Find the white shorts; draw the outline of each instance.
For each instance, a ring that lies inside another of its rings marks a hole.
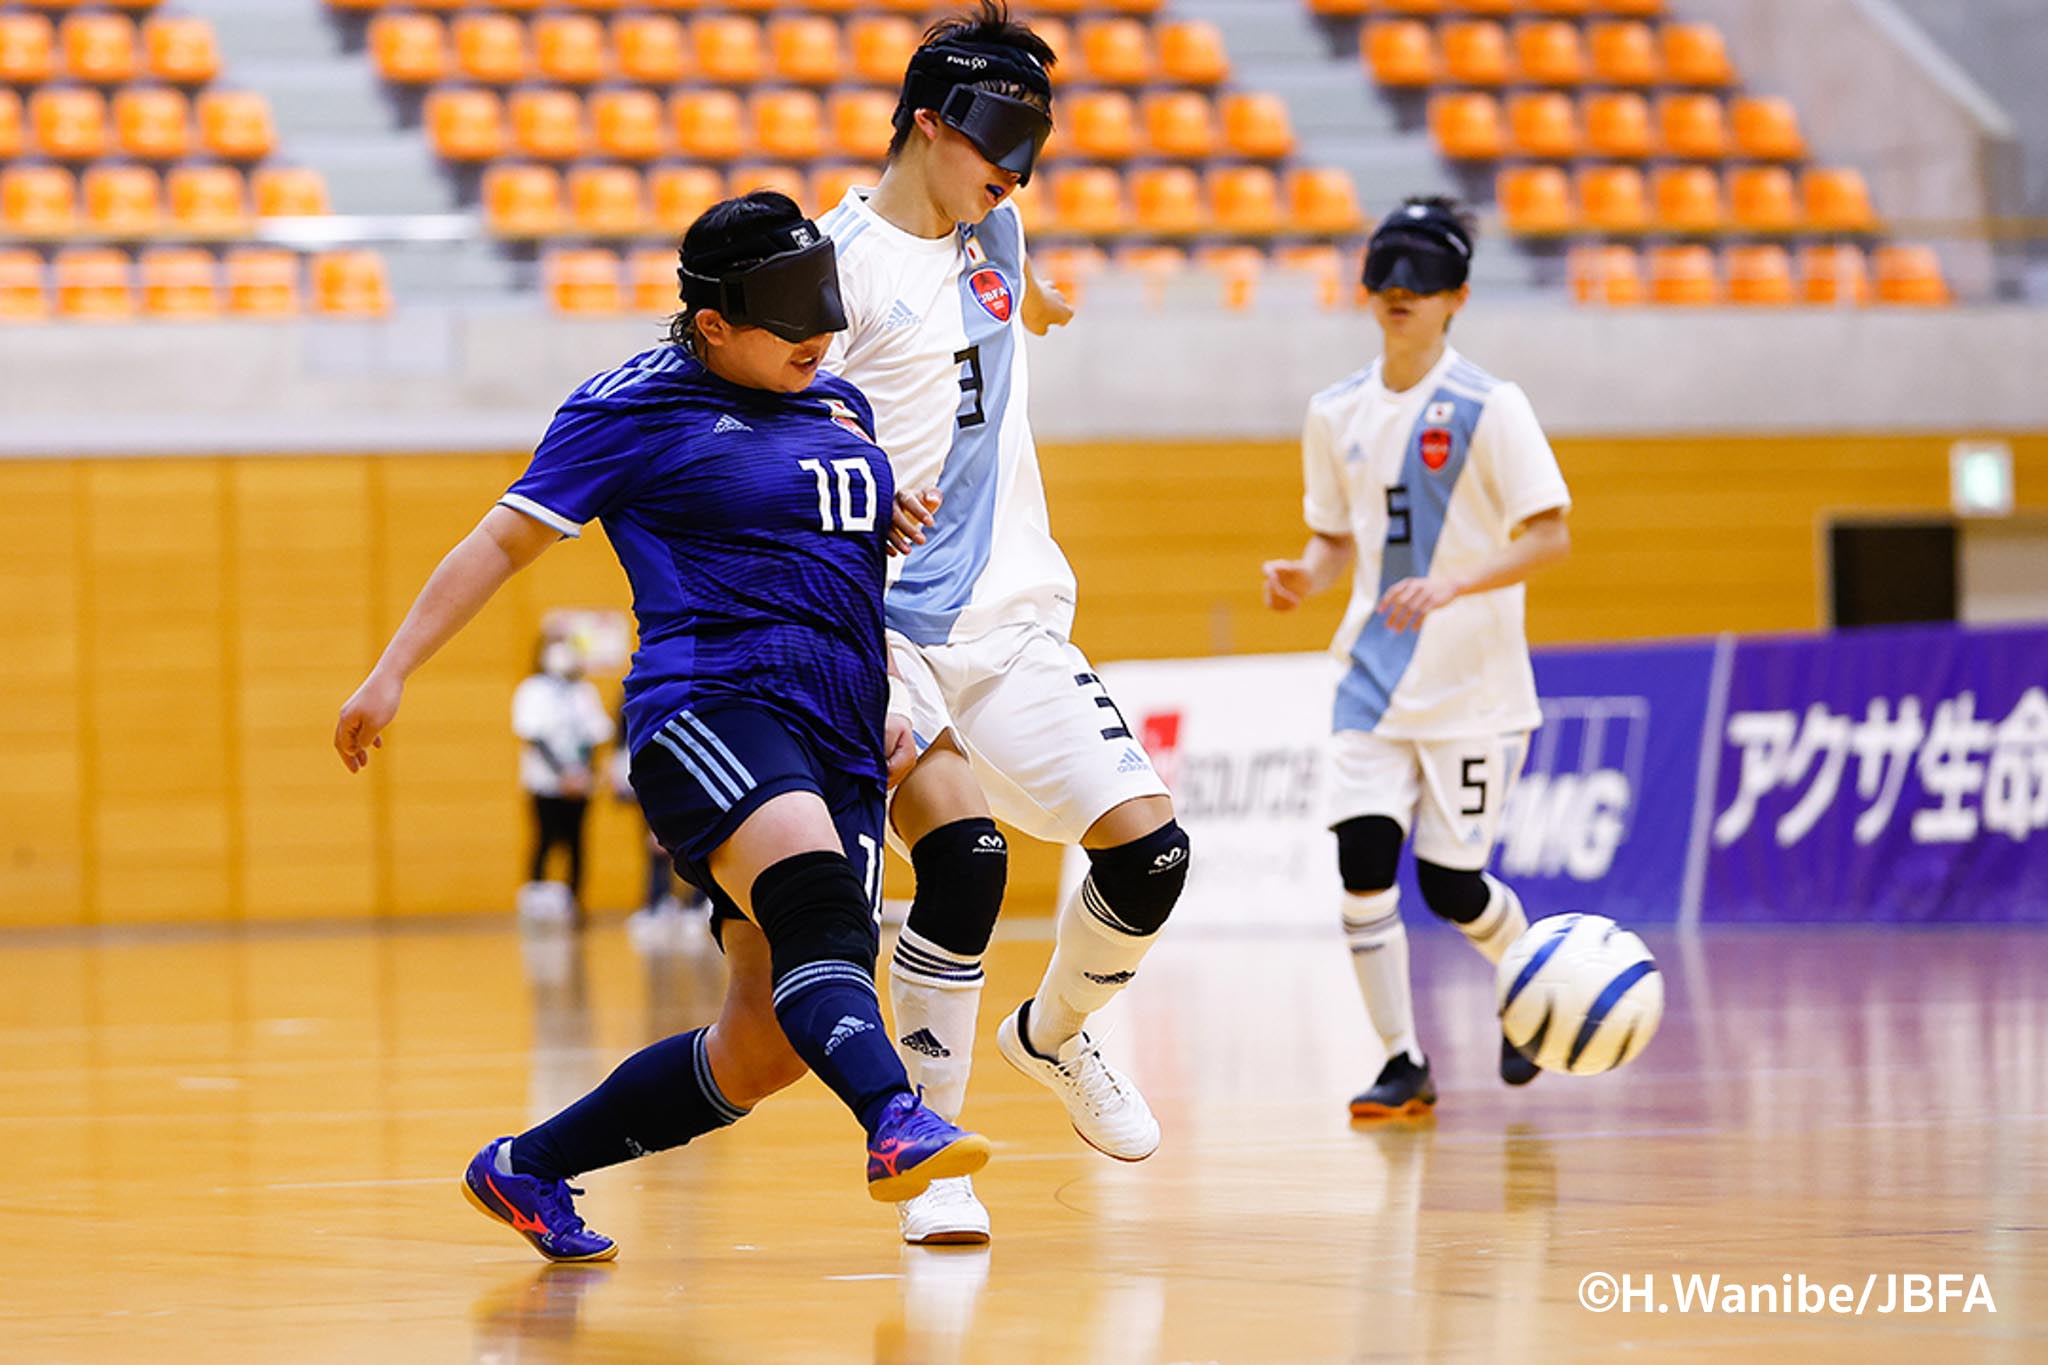
[[[1138,738],[1108,696],[1085,656],[1074,645],[1040,626],[1005,626],[970,641],[922,647],[892,632],[888,637],[891,664],[903,680],[897,692],[907,697],[915,741],[920,754],[950,730],[968,759],[995,816],[1027,834],[1052,843],[1074,843],[1110,809],[1136,798],[1169,794]],[[903,851],[892,825],[891,846]]]
[[[1416,857],[1455,870],[1483,870],[1491,857],[1511,787],[1518,777],[1528,750],[1528,733],[1429,741],[1398,740],[1356,730],[1338,730],[1332,737],[1332,795],[1329,813],[1331,826],[1366,815],[1393,818],[1411,838]]]

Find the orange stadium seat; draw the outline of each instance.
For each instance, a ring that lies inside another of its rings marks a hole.
[[[1947,306],[1954,301],[1937,256],[1932,248],[1918,245],[1887,245],[1877,249],[1873,256],[1877,301],[1883,304],[1930,307]]]
[[[1510,98],[1508,106],[1509,125],[1514,149],[1518,154],[1543,159],[1570,159],[1579,155],[1582,143],[1576,108],[1569,96],[1557,91],[1520,92]]]
[[[564,222],[559,174],[550,167],[502,163],[487,170],[481,186],[486,219],[491,230],[500,236],[515,237],[549,236],[561,230]]]
[[[1526,0],[1526,7],[1534,12],[1571,18],[1584,18],[1592,12],[1592,0]]]
[[[504,14],[484,12],[468,12],[455,19],[451,30],[457,68],[466,78],[489,84],[511,84],[527,78],[530,72],[526,30],[519,20]]]
[[[1666,0],[1594,0],[1594,9],[1599,12],[1639,18],[1659,18],[1665,13],[1667,6]]]
[[[172,222],[185,235],[221,238],[245,235],[252,226],[244,177],[232,167],[199,164],[175,167],[166,177],[166,193]]]
[[[158,16],[147,23],[143,32],[148,71],[156,78],[180,85],[201,85],[216,79],[220,73],[222,62],[215,30],[207,20],[184,16]]]
[[[838,26],[828,19],[813,15],[780,17],[772,22],[769,32],[771,52],[775,74],[781,79],[812,86],[832,85],[840,79],[845,69]]]
[[[106,154],[110,147],[106,100],[98,91],[63,87],[48,87],[35,91],[29,98],[29,119],[36,145],[45,157],[67,161],[93,160]]]
[[[1651,219],[1649,199],[1641,171],[1631,166],[1588,166],[1578,177],[1579,209],[1587,226],[1596,230],[1615,233],[1631,233],[1647,230]]]
[[[679,148],[685,156],[718,161],[729,161],[745,152],[748,144],[743,105],[737,95],[727,90],[697,90],[680,92],[670,101],[670,117]]]
[[[163,214],[161,184],[155,172],[145,167],[104,163],[88,170],[82,178],[81,187],[87,228],[93,235],[112,238],[138,238],[153,234],[160,226]]]
[[[0,247],[0,324],[46,321],[50,315],[50,302],[44,286],[44,268],[42,258],[37,252],[25,249]]]
[[[1735,143],[1741,155],[1766,160],[1798,160],[1804,158],[1807,150],[1796,111],[1790,101],[1780,97],[1747,96],[1735,99],[1729,107]]]
[[[716,171],[704,166],[664,166],[652,170],[647,178],[652,220],[655,226],[666,234],[678,237],[710,206],[725,197],[723,177]]]
[[[425,14],[388,12],[377,15],[372,21],[368,33],[370,51],[379,74],[384,80],[397,84],[429,84],[443,79],[449,73],[450,63],[445,29],[440,20]]]
[[[1727,156],[1729,136],[1723,104],[1716,95],[1697,93],[1677,93],[1663,96],[1657,109],[1663,149],[1668,156],[1685,159],[1717,160]]]
[[[908,62],[919,41],[919,29],[909,19],[889,15],[867,15],[851,20],[847,30],[853,71],[861,81],[892,86],[899,85]]]
[[[534,20],[531,31],[537,77],[572,85],[588,85],[604,79],[610,66],[606,30],[600,21],[587,14],[557,14],[544,15]]]
[[[880,179],[873,166],[836,165],[817,168],[811,177],[808,196],[804,202],[814,217],[830,210],[843,201],[848,190],[857,187],[871,187]]]
[[[613,25],[613,43],[620,75],[626,79],[646,84],[666,85],[681,81],[689,72],[689,50],[686,32],[681,22],[670,16],[651,14],[622,15]]]
[[[1588,150],[1594,155],[1629,160],[1645,159],[1653,153],[1654,143],[1648,101],[1639,94],[1629,91],[1613,91],[1587,95],[1584,106],[1584,118]]]
[[[1186,272],[1188,260],[1186,251],[1176,246],[1158,244],[1124,247],[1115,257],[1116,268],[1121,272],[1136,277],[1144,283],[1147,306],[1159,307],[1169,286]]]
[[[1514,34],[1517,64],[1522,81],[1546,85],[1574,86],[1584,81],[1586,65],[1585,54],[1577,25],[1557,20],[1540,20],[1519,25]]]
[[[363,250],[340,250],[321,253],[312,258],[310,270],[314,311],[324,315],[363,318],[384,317],[391,311],[391,300],[385,263],[377,253]]]
[[[1057,60],[1049,74],[1055,89],[1075,79],[1079,63],[1079,53],[1070,27],[1064,20],[1048,17],[1033,17],[1031,27],[1052,50]],[[885,83],[893,85],[900,84],[903,67],[909,58],[906,52],[903,61],[897,62],[897,73]]]
[[[223,265],[229,311],[237,316],[252,318],[283,318],[297,315],[301,308],[298,258],[288,250],[260,247],[243,247],[228,252]]]
[[[1706,233],[1721,230],[1726,218],[1719,179],[1713,170],[1700,166],[1661,166],[1653,174],[1652,191],[1658,225],[1665,230],[1684,233]]]
[[[1208,214],[1203,202],[1199,179],[1191,167],[1177,166],[1152,167],[1136,172],[1130,180],[1136,225],[1144,231],[1177,234],[1198,232],[1208,225]]]
[[[225,159],[237,161],[256,160],[272,154],[276,144],[276,132],[270,105],[265,96],[252,92],[214,90],[200,94],[196,107],[201,142],[209,152]]]
[[[1720,291],[1713,252],[1704,245],[1657,246],[1649,252],[1649,270],[1652,302],[1666,306],[1709,306],[1719,301]]]
[[[1077,303],[1091,281],[1108,268],[1108,257],[1098,246],[1082,244],[1051,247],[1042,251],[1034,250],[1030,259],[1033,268],[1042,281],[1059,291],[1071,303]]]
[[[1795,303],[1797,297],[1789,253],[1782,246],[1766,244],[1730,247],[1723,261],[1727,283],[1727,298],[1730,303],[1750,306],[1789,307]]]
[[[0,224],[11,234],[30,237],[64,236],[75,229],[77,221],[77,182],[71,172],[54,166],[17,165],[0,168]]]
[[[1588,33],[1593,78],[1604,84],[1633,87],[1654,85],[1662,78],[1662,67],[1655,36],[1649,25],[1638,22],[1607,22],[1594,24]]]
[[[1857,246],[1846,244],[1816,244],[1804,248],[1800,254],[1800,291],[1805,303],[1822,306],[1862,306],[1869,298],[1868,266],[1863,251]]]
[[[1496,198],[1509,231],[1521,235],[1548,235],[1569,231],[1575,224],[1576,216],[1565,171],[1555,166],[1544,165],[1506,168],[1496,178]]]
[[[630,161],[648,161],[662,155],[668,147],[668,128],[660,98],[650,91],[639,89],[616,89],[598,92],[591,97],[588,107],[595,146],[600,154]]]
[[[765,13],[778,7],[784,0],[724,0],[723,7],[739,11]],[[600,4],[610,0],[599,0]]]
[[[1235,244],[1205,246],[1196,253],[1196,265],[1207,275],[1215,279],[1220,287],[1223,306],[1229,311],[1243,311],[1253,304],[1266,267],[1266,253],[1256,246]]]
[[[587,235],[611,237],[633,235],[643,230],[648,220],[639,173],[627,167],[607,165],[590,165],[576,167],[567,177],[566,190],[571,218],[576,231]]]
[[[857,89],[836,91],[828,98],[827,113],[834,148],[842,154],[866,161],[881,162],[893,137],[893,112],[896,100],[894,95],[875,90]]]
[[[1511,17],[1523,8],[1520,0],[1457,0],[1455,8],[1462,13],[1501,18]]]
[[[1581,304],[1611,307],[1636,307],[1645,301],[1646,291],[1640,260],[1634,249],[1625,245],[1612,244],[1575,248],[1568,256],[1568,270],[1573,296]]]
[[[1107,233],[1123,230],[1127,218],[1122,180],[1113,169],[1089,166],[1062,171],[1053,182],[1053,214],[1061,230],[1083,233]]]
[[[758,164],[735,167],[730,176],[729,191],[736,196],[758,190],[771,190],[782,193],[801,204],[808,195],[809,189],[802,172],[792,167],[781,165]]]
[[[1733,84],[1736,76],[1722,34],[1715,25],[1698,23],[1672,23],[1664,26],[1661,37],[1665,79],[1676,85],[1723,87]]]
[[[1231,69],[1223,36],[1215,24],[1202,20],[1188,20],[1162,24],[1157,31],[1158,57],[1161,77],[1170,82],[1207,87],[1216,85],[1228,79]]]
[[[1373,23],[1362,30],[1362,46],[1367,66],[1377,84],[1395,88],[1427,86],[1437,79],[1437,57],[1430,27],[1421,21],[1404,19]]]
[[[589,141],[580,98],[570,91],[543,87],[522,89],[513,93],[506,103],[516,150],[527,156],[550,161],[573,160],[584,153]]]
[[[1802,214],[1793,177],[1783,166],[1743,166],[1729,172],[1727,185],[1731,218],[1735,226],[1746,231],[1769,233],[1790,233],[1801,227]]]
[[[1064,119],[1074,149],[1084,156],[1101,160],[1119,161],[1127,159],[1140,149],[1135,109],[1128,95],[1114,91],[1099,91],[1074,96],[1068,103]]]
[[[67,319],[86,321],[123,321],[135,316],[135,304],[131,290],[131,261],[122,251],[99,247],[74,247],[59,251],[53,261],[52,274],[60,314]]]
[[[441,158],[456,162],[477,162],[494,160],[503,155],[509,146],[503,103],[494,92],[476,89],[437,89],[428,96],[423,112],[430,143]]]
[[[1382,7],[1391,12],[1433,17],[1443,14],[1450,7],[1446,0],[1381,0]]]
[[[696,20],[691,30],[695,68],[703,79],[723,85],[745,85],[760,81],[767,72],[767,61],[760,24],[754,20],[740,15],[707,15]]]
[[[1455,160],[1496,160],[1506,150],[1506,139],[1499,101],[1490,94],[1468,91],[1439,94],[1432,98],[1428,110],[1429,127],[1439,149],[1445,157]]]
[[[641,248],[631,252],[627,258],[626,271],[630,307],[634,312],[652,314],[672,314],[680,308],[677,257],[674,250],[666,248]]]
[[[556,311],[567,315],[606,316],[622,313],[626,304],[621,279],[621,260],[615,252],[595,247],[552,251],[544,257],[542,265],[544,290]]]
[[[116,138],[122,153],[146,161],[173,161],[188,155],[192,145],[192,125],[189,102],[181,92],[161,87],[130,86],[116,93],[112,107]]]
[[[92,11],[74,13],[64,19],[58,32],[67,73],[74,79],[95,84],[119,84],[133,79],[140,73],[141,61],[137,31],[133,21],[124,16]]]
[[[1867,184],[1860,171],[1843,168],[1811,168],[1803,175],[1802,188],[1806,218],[1811,229],[1823,232],[1866,232],[1875,229],[1876,221]]]
[[[50,80],[57,68],[55,28],[46,16],[15,11],[0,11],[0,84],[35,85]]]
[[[1309,0],[1309,9],[1312,14],[1335,18],[1353,18],[1363,16],[1373,11],[1377,6],[1378,0]]]
[[[1289,171],[1286,187],[1289,218],[1295,230],[1313,234],[1337,234],[1357,231],[1364,223],[1352,177],[1346,172],[1335,168],[1302,167]]]
[[[1217,143],[1217,131],[1213,108],[1207,96],[1191,91],[1163,91],[1146,96],[1143,110],[1147,140],[1153,154],[1177,159],[1205,159],[1214,153]]]
[[[1220,107],[1225,142],[1230,152],[1239,156],[1261,160],[1277,160],[1290,155],[1295,147],[1295,137],[1287,105],[1278,95],[1260,92],[1240,92],[1222,96]]]
[[[778,90],[756,94],[750,106],[755,145],[762,154],[781,160],[803,162],[815,160],[825,152],[827,140],[823,102],[810,91]]]
[[[22,157],[27,144],[27,135],[23,108],[19,95],[11,89],[0,87],[0,163]]]
[[[1271,170],[1261,166],[1225,166],[1210,172],[1209,191],[1212,215],[1219,231],[1235,233],[1263,233],[1280,230],[1284,219],[1278,179]]]
[[[1506,31],[1500,23],[1484,20],[1465,20],[1448,24],[1443,28],[1441,41],[1444,70],[1448,79],[1464,85],[1499,86],[1508,83],[1514,73]]]
[[[1346,260],[1336,247],[1325,243],[1283,246],[1274,253],[1273,263],[1279,271],[1309,280],[1315,287],[1318,305],[1325,309],[1337,309],[1352,290]]]
[[[263,218],[322,216],[331,213],[331,204],[324,177],[316,170],[300,167],[271,167],[256,171],[250,181],[256,214]]]
[[[1099,82],[1120,85],[1142,84],[1152,78],[1153,61],[1146,28],[1136,20],[1118,18],[1087,23],[1080,32],[1083,64],[1090,78]]]
[[[222,314],[218,264],[210,252],[194,247],[158,247],[142,252],[137,263],[143,313],[149,317],[178,320],[212,319]]]

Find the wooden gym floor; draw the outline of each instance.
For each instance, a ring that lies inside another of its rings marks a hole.
[[[1081,1147],[1048,1097],[1009,1071],[989,1046],[998,1012],[1032,987],[1046,948],[1028,923],[994,947],[970,1118],[998,1141],[980,1188],[997,1221],[993,1248],[918,1251],[898,1244],[892,1211],[865,1198],[857,1131],[815,1081],[774,1099],[734,1131],[586,1179],[589,1220],[623,1247],[613,1266],[549,1267],[462,1201],[457,1176],[473,1149],[576,1096],[633,1046],[709,1018],[723,971],[714,951],[642,960],[615,924],[574,940],[522,938],[505,924],[272,936],[0,940],[0,1127],[10,1159],[0,1205],[0,1357],[10,1361],[1321,1361],[1377,1359],[2040,1360],[2048,1357],[2048,932],[1716,931],[1689,941],[1653,934],[1670,990],[1661,1036],[1627,1072],[1592,1080],[1546,1076],[1522,1093],[1496,1083],[1489,975],[1451,931],[1413,926],[1422,1026],[1445,1093],[1434,1122],[1354,1129],[1343,1104],[1376,1068],[1338,935],[1171,935],[1115,1010],[1109,1051],[1140,1079],[1166,1130],[1154,1160],[1123,1168]],[[1864,1316],[1588,1311],[1579,1290],[1593,1272],[1651,1277],[1668,1308],[1674,1272],[1748,1283],[1876,1283]],[[1880,1314],[1893,1275],[1964,1275],[1947,1313]],[[1976,1274],[1997,1308],[1961,1310]]]

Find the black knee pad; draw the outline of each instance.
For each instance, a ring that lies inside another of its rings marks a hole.
[[[1384,816],[1363,816],[1345,820],[1332,828],[1337,838],[1340,875],[1345,891],[1359,895],[1372,894],[1393,886],[1396,879],[1398,860],[1404,837],[1399,822]]]
[[[834,961],[853,963],[872,977],[878,952],[878,932],[863,883],[843,854],[816,850],[788,858],[765,869],[752,886],[753,915],[770,947],[772,976],[778,982],[795,969],[815,962]]]
[[[1441,918],[1460,925],[1471,923],[1483,913],[1491,897],[1491,890],[1482,871],[1450,869],[1418,858],[1416,866],[1418,884],[1426,906]]]
[[[1140,938],[1156,934],[1164,924],[1184,888],[1190,857],[1190,840],[1175,820],[1169,820],[1165,825],[1140,839],[1108,849],[1086,851],[1091,864],[1090,880],[1113,917],[1115,927]]]
[[[992,819],[980,817],[951,822],[924,835],[910,851],[917,888],[906,926],[924,939],[953,954],[978,959],[986,950],[999,914],[1007,884],[1008,846]]]

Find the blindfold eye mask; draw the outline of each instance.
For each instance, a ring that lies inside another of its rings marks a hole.
[[[821,334],[845,330],[847,321],[839,290],[835,248],[832,240],[808,221],[781,225],[762,235],[683,262],[678,272],[682,297],[690,307],[713,309],[736,325],[759,327],[786,341],[799,342]]]
[[[1425,205],[1410,205],[1388,218],[1375,233],[1369,245],[1363,268],[1363,282],[1370,292],[1397,289],[1424,295],[1456,290],[1468,281],[1473,247],[1470,235],[1449,211]]]
[[[1052,129],[1050,80],[1043,66],[1026,53],[1008,47],[941,43],[922,48],[912,57],[895,117],[899,128],[919,109],[935,109],[943,123],[963,134],[988,161],[1019,176],[1020,184],[1028,184],[1039,153]],[[989,82],[1007,84],[1029,93],[1031,100],[974,87]]]

